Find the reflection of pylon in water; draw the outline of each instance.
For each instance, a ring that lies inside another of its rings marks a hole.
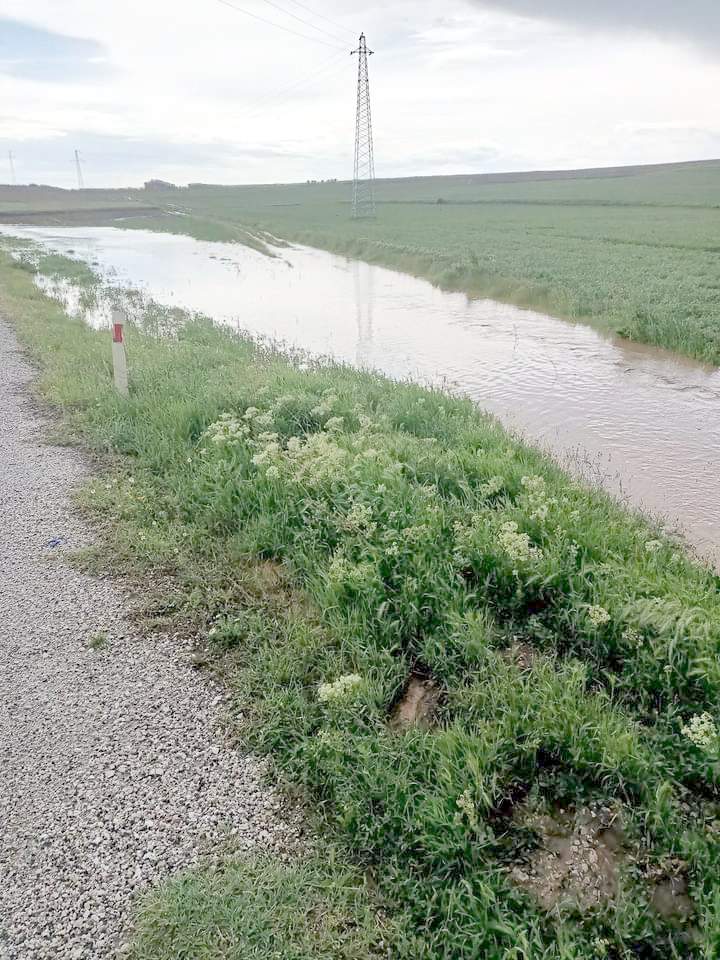
[[[356,365],[361,368],[373,367],[373,322],[374,294],[373,285],[374,271],[372,266],[358,261],[353,261],[353,276],[355,292],[357,327]]]

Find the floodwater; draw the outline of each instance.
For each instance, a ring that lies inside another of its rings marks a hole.
[[[303,247],[277,250],[276,260],[239,245],[195,241],[187,237],[113,228],[73,228],[3,227],[2,232],[39,241],[50,248],[90,262],[113,286],[132,286],[159,303],[199,311],[223,323],[398,378],[413,378],[463,392],[514,430],[552,452],[562,462],[649,513],[663,517],[668,527],[682,531],[700,553],[720,563],[720,371],[666,352],[602,335],[589,328],[488,300],[470,300],[463,294],[442,292],[429,283],[404,274]],[[100,303],[88,322],[108,323],[109,305]],[[66,287],[57,289],[72,310],[82,310],[76,295]]]

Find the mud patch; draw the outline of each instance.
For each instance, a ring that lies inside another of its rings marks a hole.
[[[439,687],[430,679],[416,674],[412,674],[402,695],[393,708],[390,717],[389,725],[392,730],[400,732],[416,727],[422,729],[429,729],[433,724],[435,715],[440,702],[441,692]]]
[[[619,889],[620,869],[625,857],[623,835],[612,811],[604,807],[597,810],[585,809],[572,813],[559,812],[552,816],[532,814],[527,809],[516,811],[515,820],[522,826],[531,828],[539,836],[540,846],[524,864],[515,866],[510,872],[511,880],[533,895],[542,907],[549,910],[559,905],[566,905],[585,911],[596,907],[615,898]]]
[[[651,906],[656,913],[668,922],[683,925],[692,917],[695,911],[695,902],[689,897],[687,879],[681,872],[671,876],[660,876],[655,879],[650,898]]]
[[[528,643],[515,640],[511,646],[505,649],[502,653],[503,658],[506,662],[515,664],[520,671],[526,671],[531,669],[540,654],[537,649]]]

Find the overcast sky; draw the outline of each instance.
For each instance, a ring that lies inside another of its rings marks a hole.
[[[14,153],[18,180],[74,186],[73,149],[81,150],[87,186],[135,185],[152,176],[178,181],[267,182],[351,176],[356,61],[348,55],[362,29],[375,53],[370,62],[378,176],[592,166],[720,157],[720,0],[368,0],[161,0],[0,0],[0,182],[9,180],[8,150]]]

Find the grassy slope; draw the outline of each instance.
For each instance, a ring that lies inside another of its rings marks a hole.
[[[277,356],[201,323],[189,324],[171,342],[129,331],[133,397],[125,403],[111,391],[107,334],[88,331],[35,291],[29,272],[1,259],[0,301],[42,366],[42,389],[66,414],[89,448],[115,456],[117,466],[86,492],[87,505],[107,526],[115,561],[161,585],[148,612],[200,625],[236,695],[239,727],[255,749],[272,754],[281,774],[303,789],[327,831],[357,864],[372,871],[377,898],[392,906],[391,956],[441,958],[715,957],[720,949],[719,816],[720,759],[717,732],[701,746],[682,733],[683,724],[708,711],[717,725],[720,688],[720,595],[718,579],[680,554],[676,546],[599,494],[582,490],[536,452],[515,442],[468,403],[333,366],[302,372]],[[596,803],[611,807],[623,825],[629,858],[616,904],[580,914],[568,907],[549,919],[510,879],[509,868],[524,859],[538,836],[507,815],[514,803],[542,813]],[[434,728],[391,732],[387,715],[413,670],[431,675],[443,694]],[[648,909],[653,874],[686,874],[696,907],[694,939]],[[184,912],[196,944],[239,935],[217,904]],[[177,918],[177,886],[151,907],[141,957],[170,958],[171,941],[152,940],[153,918]],[[193,880],[198,898],[224,896],[209,874]],[[520,662],[509,652],[518,640],[533,647],[532,662]],[[370,934],[357,942],[357,957],[374,955]],[[321,686],[357,675],[344,691]],[[340,910],[347,912],[347,885],[339,884]],[[236,956],[253,956],[247,943]]]

